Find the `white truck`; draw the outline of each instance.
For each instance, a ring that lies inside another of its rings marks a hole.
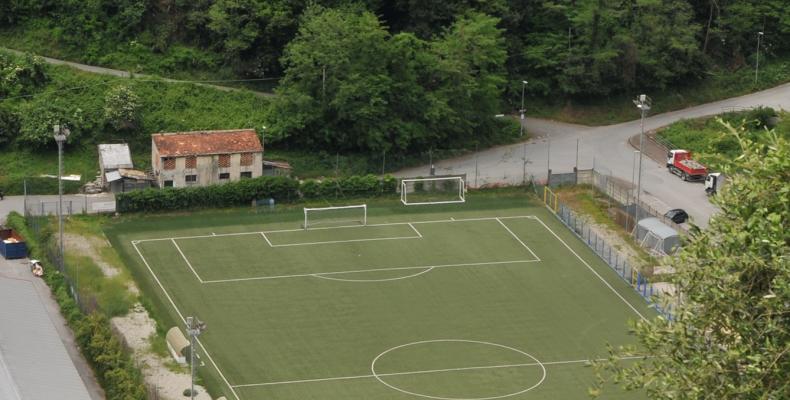
[[[708,195],[714,195],[721,190],[724,185],[725,181],[725,175],[721,173],[718,172],[714,173],[710,173],[706,176],[705,183],[705,190]]]

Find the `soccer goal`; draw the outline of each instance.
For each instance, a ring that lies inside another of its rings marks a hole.
[[[360,205],[355,205],[315,208],[304,208],[304,221],[303,228],[307,229],[319,226],[367,225],[367,207],[365,203]]]
[[[460,176],[451,176],[449,177],[417,178],[405,179],[401,180],[401,201],[405,205],[444,204],[465,202],[465,184],[464,179]]]

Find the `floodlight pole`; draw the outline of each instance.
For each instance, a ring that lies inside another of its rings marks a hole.
[[[196,337],[200,335],[206,328],[206,324],[198,319],[197,317],[186,317],[187,331],[190,337],[190,362],[191,378],[190,399],[195,399],[195,393],[194,384],[195,372],[194,364],[196,351],[195,346]]]
[[[523,80],[522,83],[521,105],[520,112],[520,135],[522,138],[524,134],[525,112],[524,98],[525,96],[525,88],[529,81]]]
[[[764,32],[760,31],[757,35],[757,48],[756,55],[755,76],[755,84],[757,84],[758,77],[759,63],[759,55],[761,40],[764,34]]]
[[[66,141],[71,131],[64,125],[57,124],[53,126],[54,138],[58,146],[58,205],[57,209],[58,213],[59,229],[59,250],[60,254],[59,261],[59,266],[62,273],[64,273],[64,239],[62,203],[63,186],[62,185],[62,151],[64,142]],[[76,300],[78,301],[78,288],[75,287],[74,294]]]
[[[641,205],[641,191],[642,169],[643,150],[644,140],[644,122],[647,111],[649,111],[651,107],[652,101],[647,95],[641,94],[633,101],[636,106],[641,112],[640,127],[640,138],[639,157],[638,170],[637,193],[637,198],[635,212],[635,224],[638,224]],[[636,238],[637,233],[635,228],[634,233]]]

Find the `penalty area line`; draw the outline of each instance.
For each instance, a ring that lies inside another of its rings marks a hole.
[[[360,379],[380,377],[418,375],[447,372],[466,371],[485,370],[511,368],[538,366],[562,365],[588,363],[608,360],[605,358],[601,358],[592,360],[588,359],[568,360],[548,362],[535,362],[512,364],[491,365],[453,368],[422,370],[397,372],[347,376],[281,381],[233,385],[234,388],[254,387],[271,386],[293,384],[322,382]],[[621,360],[644,359],[644,356],[631,356],[619,358]]]

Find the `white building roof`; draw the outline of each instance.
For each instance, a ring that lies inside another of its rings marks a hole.
[[[98,144],[99,152],[99,157],[102,168],[106,169],[129,168],[133,168],[133,165],[128,144]]]
[[[43,305],[31,282],[0,277],[0,400],[33,399],[90,400],[90,396]]]

